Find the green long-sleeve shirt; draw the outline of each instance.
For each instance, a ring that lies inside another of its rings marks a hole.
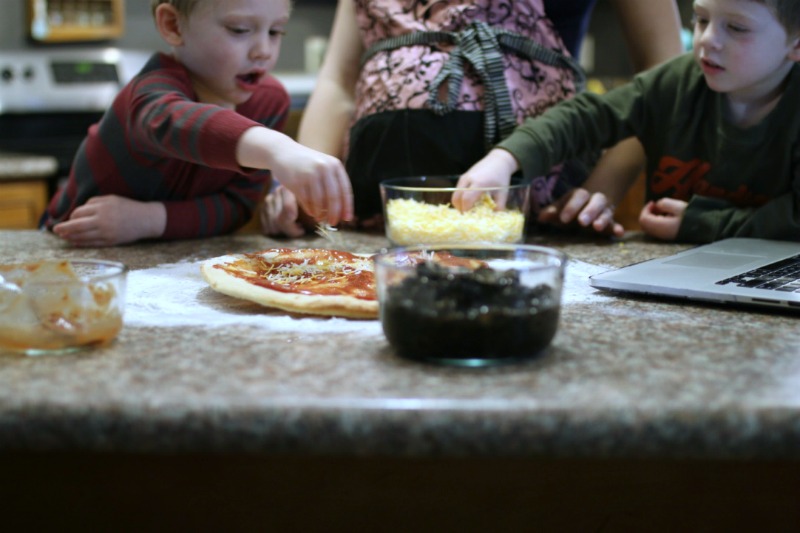
[[[559,104],[541,116],[529,119],[498,146],[509,151],[518,159],[525,177],[542,175],[555,164],[589,150],[610,147],[626,137],[635,136],[642,142],[647,156],[647,199],[667,197],[688,201],[677,239],[683,241],[706,242],[734,236],[760,237],[787,240],[800,240],[800,65],[795,65],[788,76],[783,95],[777,105],[759,124],[746,128],[737,127],[726,120],[726,101],[724,96],[709,89],[691,54],[686,54],[640,75],[631,82],[604,95],[584,94]]]

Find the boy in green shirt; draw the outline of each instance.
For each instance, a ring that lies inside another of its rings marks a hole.
[[[507,184],[512,173],[520,169],[527,178],[545,174],[553,165],[590,150],[609,146],[633,134],[642,142],[647,160],[647,203],[640,214],[640,225],[646,234],[665,240],[707,242],[735,235],[800,241],[800,65],[800,3],[795,0],[695,0],[694,5],[694,51],[637,76],[633,82],[603,95],[583,94],[523,123],[516,131],[460,177],[459,187],[490,187]],[[621,198],[628,184],[609,178],[586,183],[540,215],[540,219],[572,223],[619,235],[623,229],[613,220],[613,204]],[[452,203],[463,210],[471,207],[480,192],[455,193]]]

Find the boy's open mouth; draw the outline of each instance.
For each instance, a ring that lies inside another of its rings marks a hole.
[[[260,72],[255,71],[253,72],[246,73],[237,76],[237,79],[241,82],[246,85],[256,85],[261,78],[263,74]]]
[[[710,60],[706,59],[702,59],[701,61],[703,66],[708,68],[711,69],[718,70],[722,70],[722,67],[718,64]]]

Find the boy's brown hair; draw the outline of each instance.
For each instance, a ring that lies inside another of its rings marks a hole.
[[[778,20],[790,36],[797,36],[800,32],[800,2],[797,0],[752,0],[767,6],[774,11]]]
[[[188,16],[199,0],[151,0],[151,9],[154,16],[156,8],[161,4],[168,4],[173,6],[181,16]]]

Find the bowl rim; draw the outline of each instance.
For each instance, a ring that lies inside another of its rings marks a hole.
[[[556,264],[538,265],[534,268],[549,268],[556,267],[563,271],[566,267],[568,260],[568,254],[558,249],[540,245],[520,243],[475,243],[471,244],[463,243],[441,243],[428,245],[422,244],[418,245],[396,246],[381,249],[378,253],[374,254],[373,261],[377,264],[389,266],[398,266],[387,258],[403,253],[410,253],[432,251],[471,250],[517,251],[526,252],[536,252],[541,253],[556,260]]]
[[[25,268],[34,265],[39,265],[47,263],[55,263],[68,262],[72,265],[86,265],[107,267],[111,270],[87,276],[78,274],[77,279],[71,280],[39,280],[31,282],[26,282],[26,286],[31,286],[62,285],[66,283],[95,283],[109,280],[120,277],[125,277],[131,269],[127,265],[119,261],[99,259],[67,258],[47,258],[49,259],[0,264],[0,275],[5,270],[17,268]]]
[[[451,186],[447,187],[431,186],[423,185],[428,180],[432,180],[451,179],[454,184],[461,175],[452,175],[444,174],[442,175],[427,175],[398,177],[382,180],[378,185],[384,189],[402,191],[413,191],[428,192],[432,191],[449,192],[453,192],[461,190],[486,191],[496,191],[519,190],[530,188],[531,182],[520,177],[512,177],[508,186],[486,187],[470,187],[470,188]],[[418,185],[413,185],[403,184],[407,182],[416,182]]]

